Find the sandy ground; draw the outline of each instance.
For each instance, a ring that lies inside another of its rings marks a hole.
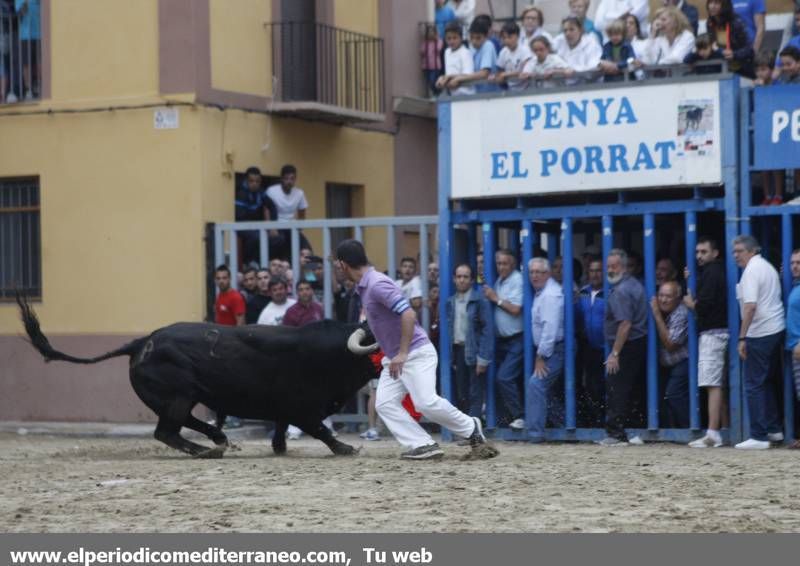
[[[244,440],[242,450],[213,461],[193,460],[152,440],[133,438],[71,438],[0,433],[0,532],[212,532],[217,531],[322,532],[619,532],[800,531],[798,452],[784,449],[743,453],[732,449],[696,450],[667,444],[605,449],[587,444],[536,445],[497,442],[502,455],[491,461],[460,461],[466,449],[448,443],[445,458],[438,462],[398,461],[399,446],[392,441],[362,442],[354,435],[343,435],[344,442],[365,445],[359,457],[333,457],[321,443],[306,439],[289,443],[289,455],[275,458],[264,441]]]

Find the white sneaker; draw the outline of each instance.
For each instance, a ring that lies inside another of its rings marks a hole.
[[[638,435],[629,439],[628,442],[629,445],[639,446],[643,446],[645,443],[643,439],[639,436]]]
[[[10,104],[12,104],[18,102],[18,99],[14,92],[10,92],[7,96],[6,98],[6,102]]]
[[[289,425],[287,429],[286,438],[289,440],[299,440],[302,435],[302,430],[297,427],[293,425]]]
[[[524,430],[526,425],[525,426],[525,421],[521,418],[517,418],[509,424],[509,428],[519,431],[520,430]]]
[[[721,438],[713,438],[707,434],[703,437],[695,440],[688,443],[688,446],[694,448],[705,448],[714,447],[712,448],[721,447],[723,444]]]
[[[784,434],[781,432],[778,432],[774,433],[768,433],[768,441],[770,442],[774,442],[776,443],[785,441],[784,440]]]
[[[761,441],[751,438],[735,445],[735,449],[752,450],[762,450],[769,449],[770,445],[769,441]]]

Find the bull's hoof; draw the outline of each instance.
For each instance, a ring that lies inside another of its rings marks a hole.
[[[286,455],[287,451],[287,447],[286,444],[280,445],[274,445],[273,443],[272,450],[273,448],[273,453],[277,456],[282,456]]]
[[[202,459],[219,459],[223,457],[227,447],[223,445],[220,445],[210,449],[202,451],[194,455],[195,458]]]
[[[492,444],[484,443],[473,448],[460,459],[465,460],[484,460],[493,458],[499,456],[499,452]]]
[[[342,443],[341,443],[333,449],[333,453],[338,456],[354,456],[359,454],[361,450],[360,445],[358,448]]]
[[[227,441],[225,445],[227,448],[234,452],[241,451],[241,449],[240,445]]]

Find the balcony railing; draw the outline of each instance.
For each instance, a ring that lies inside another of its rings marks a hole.
[[[317,23],[293,22],[270,23],[273,73],[277,79],[274,96],[277,101],[284,103],[314,103],[330,107],[328,111],[335,114],[335,108],[341,109],[343,115],[350,115],[354,118],[379,119],[385,112],[384,46],[382,39]]]
[[[14,13],[6,2],[0,2],[0,104],[35,100],[40,97],[41,87],[41,46],[38,16],[28,12]]]

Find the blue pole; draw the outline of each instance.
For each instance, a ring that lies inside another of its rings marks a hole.
[[[698,382],[698,343],[697,326],[695,317],[690,315],[688,319],[689,387],[689,403],[690,429],[695,430],[700,430],[700,415]],[[685,258],[686,264],[689,269],[689,278],[687,282],[688,289],[692,296],[696,298],[696,273],[695,250],[697,242],[697,220],[695,212],[691,211],[685,214],[686,239],[685,250]]]
[[[440,358],[439,362],[440,380],[443,395],[449,400],[452,396],[451,351],[450,347],[451,343],[450,330],[447,322],[447,300],[452,294],[451,278],[452,272],[451,242],[453,235],[449,198],[451,194],[451,103],[439,103],[438,108],[438,123],[439,127],[438,148],[438,181],[439,237],[440,289],[439,314],[440,318]],[[445,440],[451,440],[451,432],[445,429],[442,434]],[[427,237],[427,231],[421,232],[421,238]],[[427,257],[421,257],[421,262],[427,263]],[[391,271],[389,276],[395,275]]]
[[[565,345],[565,363],[564,367],[566,428],[571,431],[576,429],[575,357],[575,328],[573,282],[574,278],[573,269],[573,222],[571,218],[563,218],[562,225],[563,283],[563,291],[565,302],[565,317],[564,321]]]
[[[483,223],[482,227],[483,239],[484,261],[484,280],[486,285],[493,287],[495,282],[495,269],[494,252],[496,248],[496,239],[494,227],[492,223]],[[486,412],[487,428],[496,428],[496,406],[495,383],[496,365],[493,363],[488,367],[487,376]]]
[[[732,443],[741,442],[744,433],[741,367],[736,342],[739,331],[739,307],[736,298],[736,287],[739,277],[739,270],[731,256],[733,240],[739,233],[750,234],[749,219],[745,218],[739,220],[740,204],[742,216],[746,216],[750,193],[749,160],[749,91],[740,91],[738,77],[730,80],[720,82],[720,107],[721,115],[728,116],[735,115],[739,109],[739,135],[731,128],[723,128],[721,144],[722,156],[722,176],[725,192],[725,230],[726,244],[724,253],[728,255],[726,263],[729,342],[728,354],[729,380],[729,411],[730,415],[729,438]]]
[[[520,239],[522,258],[522,272],[524,281],[523,288],[523,325],[524,355],[524,369],[523,376],[525,404],[526,414],[525,419],[530,419],[527,413],[528,401],[528,389],[527,384],[533,372],[532,313],[533,293],[528,274],[528,265],[532,255],[532,243],[534,239],[533,224],[531,220],[523,220],[520,235]]]
[[[785,440],[789,441],[794,438],[794,404],[795,396],[791,353],[784,351],[784,375],[783,386]],[[791,257],[793,246],[792,215],[785,213],[781,215],[782,225],[782,238],[783,292],[784,304],[788,304],[788,296],[792,288],[792,276],[790,268]]]
[[[653,316],[649,312],[648,317],[647,352],[647,425],[649,430],[658,430],[659,426],[658,403],[658,374],[657,343],[658,339]],[[644,217],[644,259],[646,296],[648,301],[656,295],[655,266],[656,259],[655,244],[655,216],[651,213],[646,213]]]

